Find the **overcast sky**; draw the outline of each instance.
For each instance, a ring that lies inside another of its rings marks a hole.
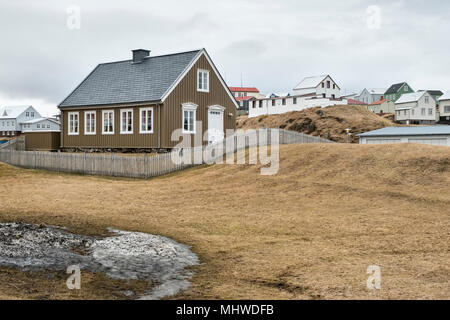
[[[342,94],[358,91],[365,87],[383,88],[397,82],[407,81],[415,90],[430,89],[450,90],[450,1],[393,0],[377,1],[353,0],[337,1],[263,0],[249,1],[225,0],[165,1],[117,0],[112,1],[58,0],[0,0],[0,105],[32,104],[46,115],[55,114],[57,105],[77,86],[98,63],[129,59],[131,49],[144,48],[152,50],[152,56],[205,47],[229,85],[240,85],[242,76],[244,86],[256,86],[264,93],[290,91],[304,77],[329,73],[343,90]],[[81,10],[80,29],[76,28],[76,11],[67,12],[73,5]]]

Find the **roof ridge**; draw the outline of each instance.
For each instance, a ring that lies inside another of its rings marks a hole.
[[[192,50],[180,52],[164,54],[153,56],[149,56],[144,58],[144,59],[148,59],[155,58],[171,56],[178,55],[195,52],[198,52],[204,49],[198,49],[196,50]],[[130,62],[134,60],[132,59],[127,59],[125,60],[112,61],[110,62],[100,63],[97,65],[105,65],[119,63]]]

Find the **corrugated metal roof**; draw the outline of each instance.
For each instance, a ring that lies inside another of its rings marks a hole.
[[[60,124],[60,122],[52,118],[48,117],[41,117],[43,118],[39,118],[26,121],[22,122],[24,124],[32,124],[41,122],[47,120],[53,122],[57,124]]]
[[[384,95],[384,94],[387,90],[387,88],[366,88],[367,91],[371,94]]]
[[[257,88],[253,87],[229,87],[230,91],[233,92],[251,92],[258,93],[260,92]]]
[[[319,76],[307,77],[302,80],[295,88],[296,89],[302,89],[315,88],[329,75],[321,75]]]
[[[401,96],[396,102],[396,104],[399,104],[413,102],[417,102],[423,95],[427,93],[428,92],[416,92],[412,93],[409,93],[401,95]]]
[[[388,127],[381,129],[360,134],[357,136],[364,137],[389,136],[399,136],[422,135],[450,135],[450,126],[428,126],[406,127]]]
[[[159,101],[165,93],[175,82],[178,78],[194,59],[202,50],[192,51],[160,56],[152,56],[148,57],[141,63],[134,63],[130,60],[101,64],[96,67],[88,76],[58,107],[98,105],[155,101]]]
[[[32,106],[8,106],[0,108],[0,119],[5,119],[16,118],[21,114],[27,109]]]

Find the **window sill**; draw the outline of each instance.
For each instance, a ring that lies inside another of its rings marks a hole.
[[[139,134],[152,134],[155,132],[151,131],[140,131]]]
[[[207,90],[197,89],[197,92],[208,93],[211,91]]]
[[[78,133],[68,133],[69,136],[77,136],[80,134]]]
[[[114,135],[114,132],[102,132],[102,135]]]
[[[131,135],[134,133],[132,132],[120,132],[121,135]]]

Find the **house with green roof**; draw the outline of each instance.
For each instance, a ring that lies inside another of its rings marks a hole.
[[[384,96],[386,100],[395,102],[404,94],[410,93],[414,93],[414,91],[405,81],[401,83],[394,84],[385,92]]]

